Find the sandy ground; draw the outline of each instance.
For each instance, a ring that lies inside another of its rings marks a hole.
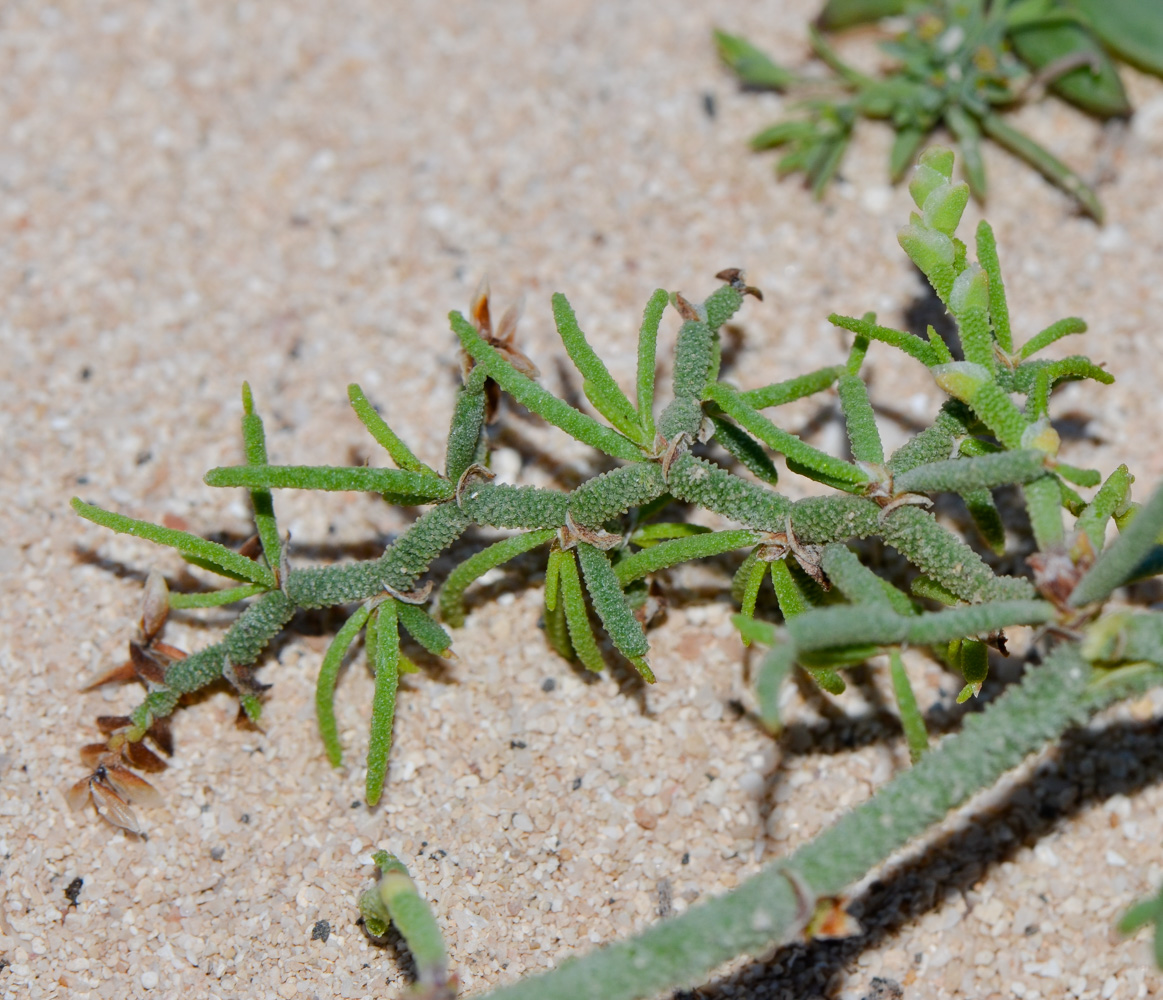
[[[147,842],[67,810],[62,791],[83,774],[76,750],[95,736],[92,718],[131,706],[137,691],[76,692],[82,682],[122,660],[149,567],[190,582],[176,557],[80,522],[66,507],[73,493],[137,517],[181,519],[195,531],[238,539],[249,533],[244,497],[201,485],[206,468],[238,461],[239,382],[249,379],[267,423],[274,462],[382,462],[346,406],[345,385],[356,378],[425,461],[438,462],[457,379],[455,349],[444,319],[488,272],[498,305],[526,297],[520,340],[556,390],[566,389],[547,298],[562,289],[622,384],[632,381],[633,335],[646,297],[659,285],[702,297],[720,267],[741,266],[768,297],[741,314],[737,378],[752,386],[834,362],[843,339],[823,317],[872,309],[899,325],[920,288],[894,238],[909,209],[907,192],[885,186],[886,130],[863,128],[836,187],[821,206],[743,147],[746,136],[776,116],[779,98],[741,94],[716,63],[708,34],[721,5],[533,3],[40,3],[11,0],[0,9],[0,494],[0,673],[0,992],[5,997],[394,997],[407,981],[398,954],[367,942],[354,907],[379,846],[405,857],[436,910],[466,988],[475,993],[632,931],[731,886],[812,834],[906,765],[875,669],[830,713],[804,703],[786,741],[776,746],[731,706],[750,697],[720,577],[696,581],[709,598],[680,599],[653,638],[659,685],[644,692],[617,674],[592,682],[548,651],[539,630],[536,567],[487,588],[455,641],[460,659],[403,684],[387,798],[370,812],[360,801],[370,683],[360,660],[343,677],[338,706],[349,765],[329,769],[312,722],[313,677],[336,617],[303,617],[262,673],[273,685],[261,733],[234,727],[235,704],[221,692],[178,714],[174,765],[158,781],[166,806],[142,812]],[[1128,998],[1160,995],[1144,936],[1120,943],[1109,928],[1124,906],[1163,879],[1163,700],[1143,699],[1068,744],[854,898],[865,936],[793,949],[726,971],[705,996],[862,997],[883,976],[916,998]],[[1107,470],[1126,460],[1146,492],[1162,475],[1157,317],[1161,314],[1163,86],[1134,76],[1135,122],[1105,130],[1049,102],[1022,112],[1022,124],[1100,183],[1110,222],[1099,230],[1024,166],[988,148],[991,200],[1017,330],[1030,333],[1063,314],[1087,317],[1092,332],[1071,345],[1109,363],[1117,387],[1074,386],[1061,395],[1071,461]],[[282,494],[276,501],[300,562],[366,553],[404,521],[363,497]],[[791,63],[804,59],[803,26],[814,2],[737,6],[731,24]],[[888,413],[930,415],[938,396],[917,369],[874,349],[872,398]],[[501,459],[524,482],[549,473],[523,458],[528,441],[561,442],[517,418]],[[922,699],[937,719],[952,718],[953,678],[914,662]],[[213,641],[230,615],[175,616],[167,638],[190,648]],[[788,411],[787,425],[837,448],[840,426],[819,403]],[[568,449],[558,456],[568,478],[580,459]],[[63,890],[83,878],[75,909]]]

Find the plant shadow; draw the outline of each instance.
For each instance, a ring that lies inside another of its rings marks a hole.
[[[973,817],[893,866],[848,903],[848,910],[863,927],[859,936],[786,945],[737,972],[699,988],[697,995],[705,1000],[717,1000],[744,995],[751,1000],[810,1000],[834,996],[837,980],[862,954],[883,944],[905,925],[940,907],[947,898],[968,892],[999,863],[1012,859],[1021,847],[1032,845],[1070,819],[1117,794],[1132,795],[1163,780],[1163,717],[1140,722],[1118,721],[1106,726],[1080,728],[1067,733],[1056,752],[998,800]]]

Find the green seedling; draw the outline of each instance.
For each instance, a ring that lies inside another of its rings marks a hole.
[[[828,0],[816,24],[824,33],[888,17],[905,19],[907,27],[881,44],[890,64],[879,74],[866,74],[845,63],[819,29],[809,29],[811,48],[829,74],[822,80],[780,67],[743,37],[715,32],[719,54],[747,88],[777,90],[795,98],[801,114],[760,131],[751,141],[754,149],[784,148],[778,173],[802,172],[818,197],[837,173],[856,124],[862,118],[885,120],[896,133],[889,161],[892,181],[902,179],[931,132],[942,126],[956,141],[967,181],[975,197],[983,199],[988,189],[980,144],[987,137],[1020,158],[1077,201],[1082,210],[1101,222],[1103,209],[1094,190],[1075,171],[1011,123],[1006,113],[1047,89],[1099,120],[1130,115],[1131,109],[1116,63],[1120,60],[1163,77],[1163,4],[1138,0]]]

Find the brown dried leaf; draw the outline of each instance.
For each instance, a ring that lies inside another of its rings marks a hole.
[[[90,788],[90,777],[85,777],[70,787],[65,793],[66,802],[73,811],[80,811],[90,800],[91,795]]]
[[[130,741],[123,744],[122,749],[123,756],[127,763],[133,767],[146,772],[155,773],[166,769],[167,763],[142,743]]]
[[[98,768],[98,773],[103,772],[103,778],[116,793],[127,802],[149,806],[157,806],[162,804],[162,796],[155,787],[126,768],[117,763],[110,763]]]
[[[168,664],[162,663],[160,658],[154,655],[152,650],[148,650],[138,643],[131,641],[129,645],[131,662],[138,678],[148,685],[150,683],[163,684],[165,679],[165,669]]]
[[[79,755],[82,762],[87,767],[95,769],[108,759],[113,759],[108,743],[94,743],[83,746],[80,750]]]
[[[113,825],[140,836],[142,830],[132,809],[115,791],[102,782],[94,778],[88,782],[91,798],[98,814]]]
[[[120,666],[112,669],[101,675],[81,688],[81,692],[87,692],[109,683],[121,683],[133,681],[138,679],[138,674],[132,662],[128,661]]]
[[[158,749],[168,756],[173,756],[174,746],[171,721],[170,716],[164,716],[154,720],[146,733]]]

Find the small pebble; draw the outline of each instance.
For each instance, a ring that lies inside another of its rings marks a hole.
[[[657,816],[652,813],[645,805],[640,805],[635,808],[633,813],[635,820],[640,827],[647,830],[653,830],[657,825]]]

